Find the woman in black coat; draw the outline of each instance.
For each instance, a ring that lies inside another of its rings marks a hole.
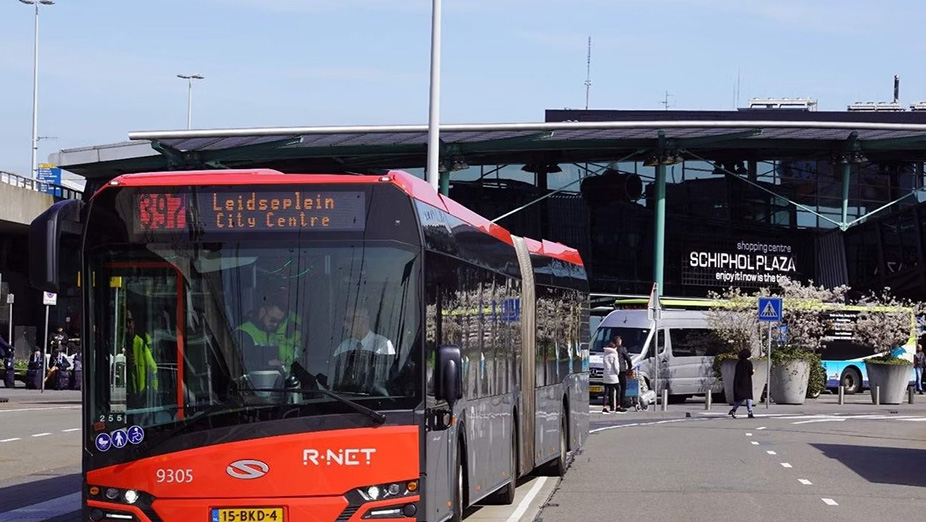
[[[736,418],[736,410],[745,400],[749,419],[754,417],[752,409],[753,393],[752,377],[754,370],[751,362],[749,358],[751,354],[748,349],[742,349],[738,355],[739,359],[736,364],[733,384],[734,398],[733,408],[728,412],[731,417]]]

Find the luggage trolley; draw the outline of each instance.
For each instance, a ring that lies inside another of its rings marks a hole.
[[[651,390],[649,390],[642,376],[637,371],[629,371],[627,377],[627,388],[624,394],[630,404],[634,407],[636,411],[647,410],[650,404],[655,403],[656,394]]]

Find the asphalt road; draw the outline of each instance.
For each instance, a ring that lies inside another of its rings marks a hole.
[[[574,460],[573,466],[544,505],[537,520],[561,522],[596,520],[700,521],[732,520],[743,521],[815,520],[824,521],[919,520],[926,514],[926,427],[926,411],[920,406],[875,406],[858,400],[852,405],[812,404],[806,407],[774,406],[768,411],[757,407],[755,419],[726,417],[726,405],[705,413],[702,405],[670,406],[670,412],[611,415],[592,414],[594,435]]]
[[[824,397],[801,406],[756,406],[757,419],[728,419],[726,405],[715,405],[710,412],[697,402],[669,406],[669,411],[649,411],[604,415],[592,406],[590,441],[575,456],[565,479],[531,477],[521,480],[513,506],[484,506],[469,510],[467,520],[477,522],[622,520],[679,521],[743,520],[748,521],[806,520],[825,521],[918,520],[926,510],[926,403],[922,405],[873,406],[867,396],[850,397],[846,405],[837,405],[835,397]],[[8,391],[0,387],[0,397],[10,397],[9,403],[0,403],[0,519],[4,522],[78,522],[79,484],[79,392]]]
[[[48,390],[42,393],[33,390],[0,388],[0,397],[10,398],[9,402],[0,403],[0,518],[3,522],[78,521],[79,498],[75,493],[80,492],[80,392]]]

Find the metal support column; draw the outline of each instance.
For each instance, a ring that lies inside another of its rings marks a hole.
[[[665,235],[665,202],[666,180],[666,167],[661,160],[655,167],[655,207],[654,253],[654,281],[657,285],[658,295],[663,295],[664,287],[664,257]],[[664,146],[665,134],[662,130],[658,132],[659,148],[656,155],[661,159],[665,151]]]
[[[446,172],[440,172],[439,177],[439,191],[441,195],[448,196],[449,194],[449,188],[450,172],[448,171]]]
[[[851,164],[847,162],[841,166],[842,176],[842,216],[840,228],[845,231],[848,226],[848,208],[851,172]]]

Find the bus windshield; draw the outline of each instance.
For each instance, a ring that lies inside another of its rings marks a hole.
[[[382,241],[302,241],[287,244],[228,242],[189,245],[159,244],[100,246],[88,252],[88,268],[93,280],[89,300],[94,328],[87,371],[91,371],[88,407],[92,422],[103,423],[107,429],[121,425],[163,429],[201,414],[232,424],[256,420],[223,412],[260,411],[259,420],[272,420],[286,411],[287,418],[354,411],[332,393],[374,410],[410,408],[419,402],[419,313],[419,256],[410,246]]]

